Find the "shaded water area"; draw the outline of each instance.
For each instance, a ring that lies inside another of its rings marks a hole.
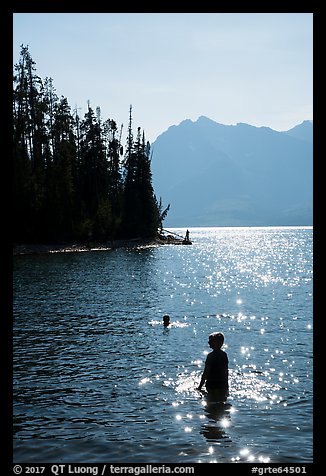
[[[313,231],[311,227],[267,228],[190,228],[191,246],[162,246],[136,250],[123,249],[14,257],[14,340],[13,345],[14,377],[14,462],[129,462],[176,463],[223,462],[312,462],[312,343],[313,329],[312,306],[312,245]],[[205,396],[196,390],[209,348],[207,342],[208,335],[215,331],[224,332],[230,371],[230,396],[225,404],[209,403]],[[172,325],[164,329],[161,317],[166,313],[171,316]],[[185,229],[174,229],[184,236]]]

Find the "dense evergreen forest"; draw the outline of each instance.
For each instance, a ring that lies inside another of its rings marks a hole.
[[[52,78],[41,79],[36,73],[35,64],[27,47],[22,45],[18,64],[14,65],[13,96],[13,143],[14,167],[13,208],[14,242],[19,243],[50,243],[56,242],[122,239],[156,237],[170,206],[163,210],[161,200],[157,202],[152,185],[150,144],[145,139],[145,134],[139,126],[134,137],[132,128],[132,107],[130,106],[126,144],[121,143],[122,131],[112,119],[102,120],[99,106],[94,113],[89,103],[84,119],[78,118],[77,109],[72,112],[66,97],[57,97]]]

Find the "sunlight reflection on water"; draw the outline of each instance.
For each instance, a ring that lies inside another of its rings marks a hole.
[[[272,228],[256,229],[219,229],[192,229],[193,247],[169,246],[138,251],[123,250],[54,254],[47,256],[19,257],[15,260],[14,291],[14,443],[16,461],[57,461],[59,453],[61,461],[132,462],[259,462],[312,461],[312,230]],[[207,336],[216,329],[225,333],[230,372],[230,395],[224,405],[207,401],[206,394],[196,391],[208,351]],[[162,317],[167,312],[171,317],[171,325],[164,329]]]

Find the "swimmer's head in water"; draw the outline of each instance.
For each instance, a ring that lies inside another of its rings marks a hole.
[[[164,315],[163,318],[163,322],[164,326],[168,326],[170,323],[170,319],[169,315]]]

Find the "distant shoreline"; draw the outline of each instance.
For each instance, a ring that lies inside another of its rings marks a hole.
[[[79,242],[72,243],[50,244],[13,244],[13,256],[26,255],[59,253],[74,252],[101,251],[109,251],[120,248],[135,249],[140,249],[163,245],[169,244],[178,245],[183,244],[183,240],[170,235],[168,236],[162,236],[152,239],[139,238],[119,240],[109,240],[105,242],[97,242],[97,241],[85,243],[77,243]]]

